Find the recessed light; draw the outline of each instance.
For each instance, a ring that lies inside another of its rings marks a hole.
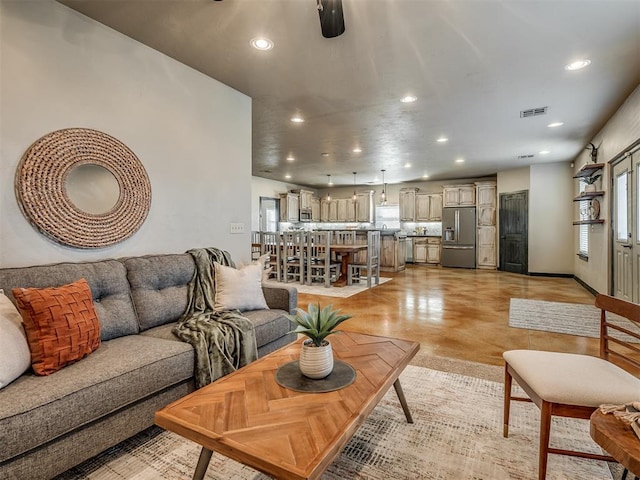
[[[270,39],[262,37],[255,37],[257,38],[253,38],[250,42],[250,45],[254,48],[258,50],[265,51],[269,50],[273,48],[274,44]]]
[[[540,151],[539,154],[544,155],[546,155],[550,153],[550,151],[546,150],[542,150],[544,151]]]
[[[361,153],[362,151],[362,149],[358,147],[354,147],[356,148],[353,148],[352,152],[355,153]]]
[[[548,124],[549,129],[550,128],[553,128],[561,126],[565,123],[562,122],[555,122]]]
[[[571,63],[565,66],[565,70],[572,71],[581,69],[586,67],[591,64],[591,61],[587,59],[581,59],[583,60],[578,60]]]
[[[292,117],[291,120],[294,123],[303,123],[304,121],[305,120],[301,117],[297,115],[297,116]]]
[[[321,156],[324,157],[328,157],[329,155],[329,153],[325,152],[321,153]]]
[[[457,163],[464,163],[465,160],[461,158],[459,158],[454,161]]]
[[[425,173],[426,174],[423,174],[422,178],[429,178],[429,175]]]
[[[407,95],[401,99],[401,102],[406,103],[411,103],[416,101],[417,99],[417,97],[412,95]]]
[[[409,163],[407,162],[404,166],[404,168],[409,168],[411,167],[411,163]]]
[[[444,143],[448,141],[448,138],[444,137],[441,137],[437,139],[437,142],[442,143]]]
[[[287,179],[291,179],[291,175],[290,174],[286,174],[285,177]]]
[[[291,162],[295,160],[295,159],[292,155],[288,155],[290,156],[287,156],[286,160]]]

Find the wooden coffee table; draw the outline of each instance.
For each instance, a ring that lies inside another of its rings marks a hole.
[[[590,434],[594,441],[599,445],[617,461],[636,476],[640,475],[640,440],[632,430],[630,426],[625,424],[612,414],[604,414],[597,410],[590,416]]]
[[[280,366],[298,358],[301,340],[282,348],[219,380],[194,392],[156,412],[155,421],[157,425],[174,432],[203,446],[193,479],[203,479],[213,450],[219,453],[279,479],[318,479],[338,455],[390,387],[394,386],[408,423],[413,423],[398,377],[419,349],[419,343],[397,339],[346,332],[330,337],[335,357],[350,364],[357,372],[356,381],[343,389],[325,393],[301,393],[281,387],[275,380],[275,373]]]

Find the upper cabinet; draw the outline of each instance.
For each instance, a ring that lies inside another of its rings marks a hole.
[[[292,190],[291,192],[299,195],[299,210],[310,211],[312,208],[312,203],[314,196],[314,192],[312,191],[305,190],[299,189],[301,190]]]
[[[357,192],[356,207],[356,222],[365,222],[369,223],[373,221],[373,193],[370,189],[366,191],[361,191]]]
[[[466,184],[464,185],[448,185],[443,187],[443,199],[444,207],[471,206],[475,206],[476,204],[475,198],[476,188],[474,184]]]
[[[475,183],[477,203],[477,268],[493,269],[497,268],[497,237],[496,218],[497,196],[497,189],[496,182],[479,182]]]
[[[294,193],[284,193],[280,195],[280,222],[299,222],[299,195]]]
[[[320,199],[317,197],[313,196],[311,200],[311,220],[314,222],[319,222],[321,218],[320,211]]]
[[[400,221],[416,221],[416,196],[417,188],[404,188],[400,189],[399,196],[399,205]]]
[[[419,222],[423,222],[427,221],[432,222],[437,222],[441,221],[443,204],[443,198],[442,194],[432,194],[416,193],[415,220]]]

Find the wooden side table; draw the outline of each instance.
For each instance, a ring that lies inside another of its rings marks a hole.
[[[636,476],[640,476],[640,440],[635,434],[631,428],[618,419],[612,414],[603,414],[597,409],[590,418],[590,434],[594,441],[605,450],[617,461]]]

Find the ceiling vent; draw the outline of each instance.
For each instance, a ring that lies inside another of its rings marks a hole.
[[[526,118],[535,116],[544,115],[547,113],[547,108],[549,107],[537,107],[539,108],[534,108],[526,110],[521,111],[520,113],[520,117],[522,118]]]
[[[529,159],[534,157],[534,154],[529,154],[527,155],[520,155],[516,158],[521,159]]]

